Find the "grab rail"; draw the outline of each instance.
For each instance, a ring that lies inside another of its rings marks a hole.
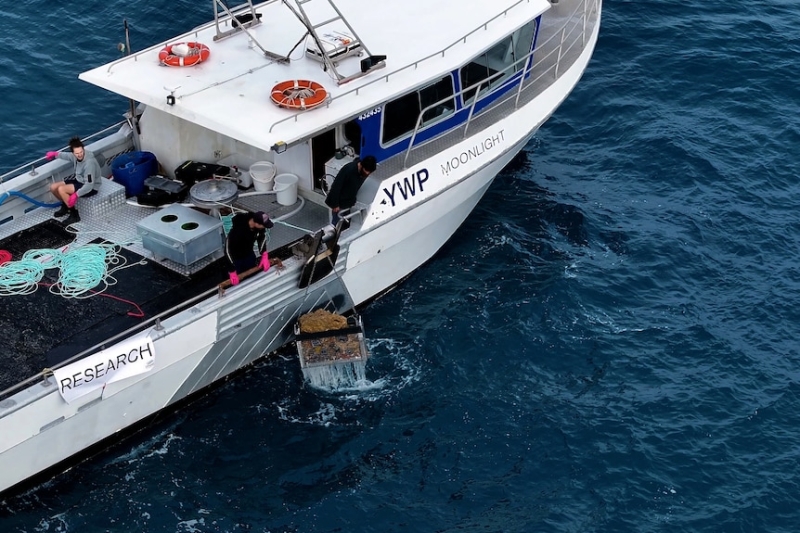
[[[147,328],[152,325],[158,326],[162,318],[165,318],[189,307],[202,299],[207,298],[215,294],[219,290],[215,287],[204,292],[174,307],[156,315],[137,325],[120,332],[52,367],[44,370],[0,392],[0,400],[33,384],[42,379],[47,380],[52,371],[70,364],[92,353],[102,350],[106,346],[120,339]]]
[[[353,94],[358,95],[360,91],[381,81],[388,82],[391,76],[398,74],[412,68],[416,68],[422,63],[436,57],[444,57],[447,51],[461,43],[465,43],[469,37],[481,30],[487,28],[490,23],[499,18],[507,15],[509,11],[529,0],[520,0],[501,13],[477,27],[441,50],[412,63],[343,93],[332,98],[326,103],[326,107],[331,105],[335,101]],[[588,27],[587,20],[589,13],[597,11],[599,3],[603,0],[583,0],[575,9],[561,28],[561,42],[557,50],[561,51],[566,38],[565,31],[568,25],[575,22],[575,18],[579,12],[583,19],[583,29],[581,33],[584,47],[586,40],[586,35],[594,29],[594,25]],[[297,121],[299,117],[310,110],[301,110],[272,124],[268,131],[271,133],[276,126],[291,120]],[[526,59],[552,41],[559,34],[557,32],[528,54]],[[370,109],[366,107],[363,111]],[[462,90],[459,94],[466,91]]]
[[[36,175],[35,170],[35,164],[42,162],[45,158],[41,157],[27,163],[0,176],[0,183],[4,183],[8,180],[23,174],[25,170],[30,169],[31,175]],[[91,144],[92,140],[100,137],[115,129],[119,130],[128,121],[124,120],[107,127],[86,137],[82,138],[82,142],[86,145]],[[69,147],[65,147],[58,150],[65,150]]]
[[[417,119],[403,162],[403,168],[407,167],[408,158],[415,147],[414,142],[422,126],[422,119],[428,111],[473,91],[476,91],[470,105],[468,117],[464,125],[464,137],[466,137],[469,126],[474,118],[494,109],[508,101],[509,97],[500,99],[484,109],[475,116],[475,105],[493,91],[480,96],[480,86],[504,77],[510,72],[508,84],[513,83],[513,76],[521,72],[521,78],[518,89],[515,93],[515,110],[519,107],[520,94],[527,88],[534,85],[538,81],[549,71],[549,67],[536,77],[526,81],[525,76],[536,71],[540,67],[558,51],[558,56],[554,70],[554,81],[558,79],[558,68],[564,55],[580,40],[582,48],[585,47],[587,30],[593,31],[594,25],[587,28],[588,16],[596,11],[598,5],[601,0],[583,0],[568,18],[562,27],[551,36],[537,46],[523,58],[519,59],[502,70],[422,109]],[[572,28],[567,35],[567,27],[574,23],[577,16],[582,18],[582,32],[570,41],[564,52],[564,45],[572,34]],[[551,47],[552,41],[560,34],[560,41],[556,47]],[[530,59],[537,54],[537,61],[527,66]],[[522,68],[516,69],[521,62]]]
[[[487,29],[489,24],[502,17],[507,16],[509,12],[518,6],[529,3],[529,0],[519,0],[501,12],[464,35],[442,49],[405,66],[381,76],[332,98],[327,102],[326,107],[335,101],[352,94],[358,95],[360,91],[370,86],[382,81],[388,82],[390,77],[410,69],[414,69],[418,68],[420,64],[435,57],[444,57],[447,51],[462,43],[466,43],[468,38],[479,31]],[[293,115],[280,120],[271,125],[269,133],[279,124],[293,119],[310,110],[302,110]]]

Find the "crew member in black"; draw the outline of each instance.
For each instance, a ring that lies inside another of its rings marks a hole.
[[[361,159],[356,158],[354,161],[344,165],[335,178],[330,190],[326,198],[325,203],[331,208],[332,214],[332,219],[331,223],[335,226],[339,220],[339,212],[344,209],[348,209],[355,205],[358,191],[365,180],[376,168],[376,160],[374,156],[366,156]]]
[[[232,285],[237,285],[239,281],[238,273],[247,271],[258,265],[266,272],[271,267],[266,247],[266,234],[265,230],[274,226],[268,215],[260,211],[255,213],[251,212],[236,214],[232,220],[232,226],[228,234],[226,244],[226,254],[229,264],[229,277]],[[254,250],[254,246],[257,242],[258,257]]]

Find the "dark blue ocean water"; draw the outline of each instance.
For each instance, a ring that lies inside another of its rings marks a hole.
[[[0,531],[295,532],[480,531],[484,532],[687,531],[795,532],[800,526],[800,359],[798,355],[800,196],[800,92],[797,88],[800,10],[795,0],[606,1],[600,40],[592,63],[574,93],[496,181],[471,218],[433,260],[394,291],[363,310],[373,356],[367,371],[374,387],[349,394],[322,394],[303,385],[297,362],[290,358],[265,362],[131,440],[20,497],[0,502]],[[209,17],[211,2],[87,0],[78,4],[25,0],[5,5],[0,30],[0,166],[4,171],[116,121],[128,103],[76,80],[79,71],[115,59],[126,16],[136,50],[198,25]]]

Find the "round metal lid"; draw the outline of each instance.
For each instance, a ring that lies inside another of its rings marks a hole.
[[[222,204],[230,204],[238,198],[238,186],[233,182],[228,180],[216,179],[212,179],[199,182],[192,186],[190,190],[190,196],[194,204],[200,207],[209,208],[213,208],[218,207]]]

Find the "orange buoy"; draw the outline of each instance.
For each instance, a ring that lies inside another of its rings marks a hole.
[[[291,109],[299,109],[304,110],[316,107],[324,103],[328,95],[326,89],[320,84],[314,81],[308,80],[290,80],[279,83],[272,88],[271,95],[272,101],[278,106]]]
[[[159,59],[162,64],[173,67],[194,66],[208,59],[210,55],[210,49],[204,44],[197,42],[187,42],[185,43],[175,43],[164,47],[159,53]],[[178,55],[174,53],[174,48],[181,46],[183,45],[188,48],[188,53],[184,55]]]

